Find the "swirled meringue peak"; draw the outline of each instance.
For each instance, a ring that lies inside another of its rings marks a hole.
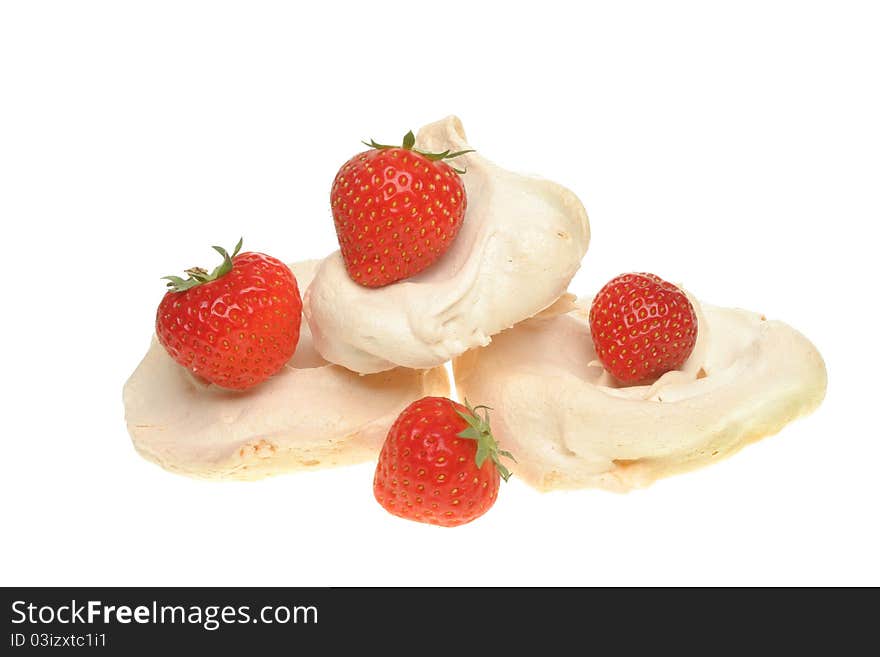
[[[479,152],[470,152],[455,159],[455,167],[467,170],[463,175],[468,204],[462,228],[449,250],[436,263],[417,275],[381,288],[365,288],[350,279],[338,250],[322,261],[304,298],[304,309],[317,349],[324,359],[360,373],[373,373],[398,367],[429,368],[442,364],[472,348],[488,345],[492,336],[552,305],[565,291],[587,249],[590,235],[587,213],[574,193],[556,183],[507,171],[486,160]],[[469,150],[460,119],[449,117],[421,128],[416,139],[416,148],[433,152]]]

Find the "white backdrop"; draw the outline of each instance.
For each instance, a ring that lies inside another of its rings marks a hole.
[[[879,584],[876,397],[878,312],[874,285],[880,173],[877,14],[869,2],[607,3],[482,3],[449,1],[441,3],[7,2],[0,5],[0,219],[4,228],[2,345],[3,398],[0,583],[8,585],[851,584]],[[334,173],[366,137],[388,140],[452,112],[462,117],[472,145],[501,165],[555,179],[578,193],[590,214],[594,239],[571,289],[586,295],[623,270],[647,270],[683,284],[707,302],[745,307],[791,323],[814,341],[827,361],[830,391],[820,411],[719,464],[624,496],[598,491],[540,494],[513,479],[490,514],[470,525],[450,531],[394,519],[371,498],[372,465],[286,476],[255,483],[207,483],[171,475],[136,456],[125,430],[120,388],[147,348],[164,275],[212,259],[211,244],[231,245],[243,233],[247,246],[291,261],[323,256],[337,247],[327,198]]]

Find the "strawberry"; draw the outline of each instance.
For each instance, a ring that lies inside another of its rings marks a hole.
[[[404,138],[402,147],[394,147],[370,142],[371,150],[357,154],[340,168],[331,188],[331,206],[343,261],[352,280],[366,287],[380,287],[412,276],[428,267],[447,251],[461,227],[467,205],[465,189],[459,174],[464,172],[451,167],[443,161],[472,151],[429,153],[414,149],[414,135],[410,131]]]
[[[695,345],[698,327],[696,314],[690,301],[681,289],[650,273],[628,273],[614,278],[603,287],[593,301],[589,316],[591,335],[597,355],[606,370],[623,383],[630,384],[640,383],[658,377],[668,371],[679,368],[689,357]]]
[[[243,390],[262,382],[280,370],[294,354],[299,338],[302,304],[296,279],[290,269],[282,262],[268,255],[253,252],[239,253],[242,243],[240,239],[231,256],[221,247],[213,247],[224,259],[210,274],[202,268],[187,269],[188,279],[166,275],[169,288],[159,305],[156,317],[156,331],[159,341],[174,360],[205,380],[225,388]]]
[[[449,527],[465,524],[484,514],[494,503],[497,497],[500,477],[508,481],[510,473],[500,461],[501,456],[512,458],[510,453],[499,449],[490,429],[487,406],[464,406],[449,399],[440,397],[425,397],[413,403],[402,412],[391,427],[380,454],[373,484],[375,499],[390,513],[411,520]]]

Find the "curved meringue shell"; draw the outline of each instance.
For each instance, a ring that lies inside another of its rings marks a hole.
[[[352,282],[338,251],[324,260],[304,298],[305,312],[321,356],[357,372],[372,373],[399,366],[425,368],[437,366],[471,348],[488,344],[491,336],[545,309],[564,293],[589,245],[589,226],[586,212],[575,194],[553,182],[512,173],[492,164],[476,152],[456,158],[455,165],[468,171],[462,176],[469,202],[462,227],[453,245],[438,261],[416,276],[381,288],[369,289]],[[453,116],[420,129],[416,147],[432,152],[468,150],[461,122]]]
[[[210,479],[254,479],[283,472],[349,464],[375,458],[393,421],[406,406],[425,395],[448,395],[448,379],[443,368],[424,371],[399,369],[364,377],[324,361],[314,349],[307,325],[303,321],[298,349],[289,364],[279,373],[249,391],[239,392],[226,390],[197,381],[186,369],[175,363],[154,338],[148,352],[124,386],[125,419],[135,447],[142,456],[175,473]],[[318,261],[290,265],[302,289],[311,281]]]
[[[763,437],[774,434],[791,421],[814,410],[824,398],[827,380],[824,362],[818,351],[805,337],[787,325],[744,310],[697,304],[701,335],[692,355],[680,371],[669,372],[651,385],[619,387],[597,361],[590,337],[587,316],[587,305],[529,320],[496,337],[491,346],[469,352],[453,363],[458,393],[472,402],[492,406],[492,431],[503,447],[511,451],[518,461],[510,469],[529,484],[541,490],[597,487],[620,492],[647,485],[659,478],[712,463]]]

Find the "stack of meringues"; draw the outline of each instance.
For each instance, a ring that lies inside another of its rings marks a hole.
[[[505,171],[474,152],[461,156],[468,206],[460,233],[448,252],[422,274],[381,288],[367,289],[350,281],[338,251],[323,260],[291,264],[304,296],[304,324],[296,353],[282,372],[247,392],[228,391],[200,382],[168,356],[156,340],[124,387],[126,422],[136,448],[144,457],[175,473],[214,479],[253,479],[278,473],[374,460],[395,417],[413,401],[427,395],[449,396],[449,382],[443,364],[452,361],[459,397],[492,407],[492,429],[502,447],[516,454],[513,474],[539,489],[594,487],[623,491],[720,459],[816,408],[824,397],[827,376],[821,355],[805,337],[785,324],[742,310],[711,307],[690,296],[699,317],[698,342],[686,364],[649,385],[622,387],[602,369],[593,350],[587,318],[590,300],[578,301],[566,291],[589,245],[589,223],[583,206],[572,192],[552,182]],[[468,150],[460,120],[450,117],[420,129],[415,145],[433,152]]]

